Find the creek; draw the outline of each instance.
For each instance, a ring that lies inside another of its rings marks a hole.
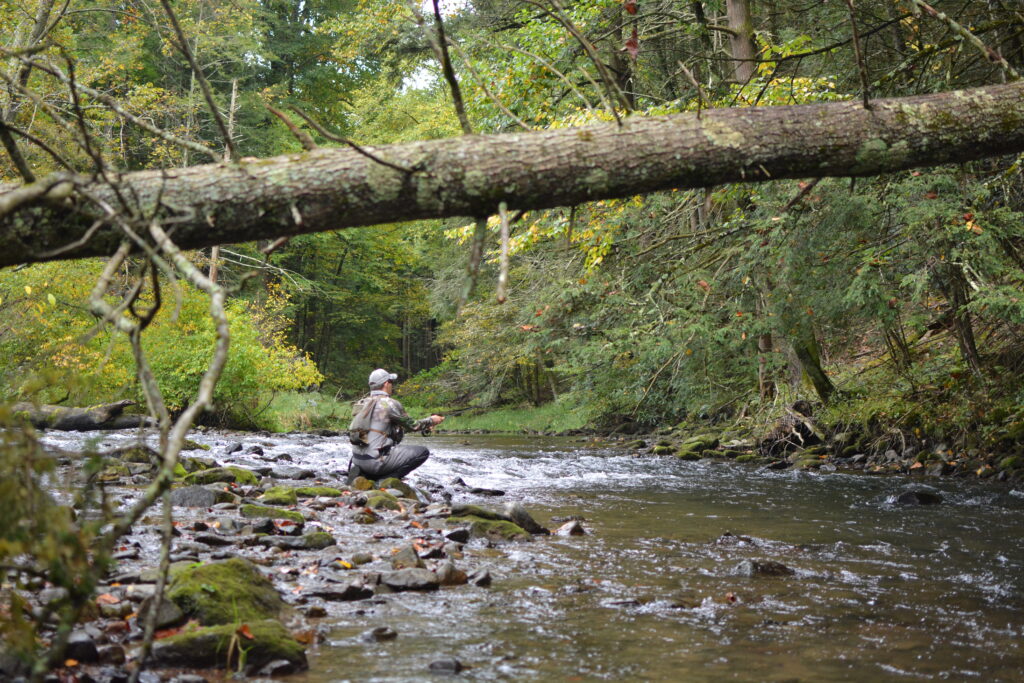
[[[766,470],[722,460],[680,461],[670,457],[632,457],[621,447],[564,438],[447,435],[416,440],[432,448],[432,459],[407,479],[413,485],[463,478],[469,485],[506,491],[502,499],[459,494],[458,501],[484,505],[521,501],[540,523],[555,528],[560,517],[582,517],[587,536],[538,538],[530,543],[466,546],[466,554],[492,571],[492,587],[462,586],[431,594],[403,593],[341,605],[324,621],[325,641],[309,651],[310,670],[287,679],[299,683],[351,680],[386,681],[427,680],[429,663],[452,656],[468,667],[459,677],[469,680],[817,680],[1021,680],[1024,675],[1024,491],[1003,484],[949,479],[912,481],[905,478]],[[327,473],[344,466],[334,439],[273,436],[259,438],[269,452],[286,449],[295,464]],[[773,560],[793,570],[793,575],[747,577],[734,572],[744,560]],[[926,488],[944,499],[938,506],[899,506],[894,496],[909,488]],[[369,643],[360,635],[380,625],[399,633],[392,641]],[[194,437],[217,448],[227,437],[212,432]],[[67,439],[50,432],[46,440],[67,447]]]

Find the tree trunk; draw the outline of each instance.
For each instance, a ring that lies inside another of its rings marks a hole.
[[[820,352],[817,341],[812,331],[808,330],[792,341],[792,347],[804,373],[811,383],[822,402],[827,404],[835,391],[835,387],[821,366],[820,359]]]
[[[754,40],[753,23],[750,10],[749,0],[726,0],[726,8],[728,19],[728,27],[733,31],[730,35],[730,52],[733,62],[733,79],[740,84],[746,84],[752,77],[755,71],[755,60],[757,52]]]
[[[517,210],[535,210],[669,189],[814,176],[865,176],[914,167],[1024,152],[1024,82],[970,90],[878,101],[867,111],[857,102],[723,109],[661,117],[631,117],[622,123],[504,135],[477,135],[367,149],[402,171],[347,148],[323,149],[266,159],[247,158],[236,164],[220,163],[180,169],[123,173],[119,195],[104,184],[85,177],[54,176],[31,185],[0,185],[0,266],[113,253],[123,238],[96,205],[119,206],[119,197],[129,198],[139,215],[148,215],[158,201],[163,215],[174,217],[174,241],[186,249],[366,225],[440,217],[490,215],[503,200]],[[94,234],[88,233],[94,221],[101,222]]]
[[[135,401],[123,400],[117,403],[81,408],[76,408],[53,405],[36,405],[29,403],[17,403],[12,406],[12,412],[16,419],[21,418],[39,429],[49,429],[69,431],[91,431],[103,429],[119,429],[136,428],[142,425],[152,426],[152,419],[142,415],[122,415],[124,408],[135,405]]]

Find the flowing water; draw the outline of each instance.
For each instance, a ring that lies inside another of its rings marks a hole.
[[[339,624],[302,681],[422,679],[430,661],[449,655],[473,667],[462,676],[477,680],[895,680],[934,679],[1024,680],[1024,490],[958,481],[929,481],[945,500],[937,507],[895,507],[891,498],[910,483],[906,479],[768,471],[721,461],[682,462],[671,458],[632,458],[621,449],[584,446],[567,440],[473,436],[432,438],[432,459],[412,477],[443,481],[459,475],[470,485],[506,490],[506,499],[519,500],[543,523],[554,517],[580,516],[590,533],[583,537],[541,539],[533,543],[502,548],[491,564],[496,581],[491,589],[458,588],[437,596],[403,594],[368,609],[357,624]],[[731,573],[743,559],[772,559],[796,571],[793,576],[745,578]],[[368,621],[398,630],[398,639],[370,646],[356,638]]]
[[[684,462],[671,458],[632,458],[624,449],[564,439],[480,436],[434,436],[427,443],[434,454],[409,482],[446,482],[459,475],[472,486],[505,490],[505,498],[460,498],[483,505],[520,500],[543,525],[559,526],[552,518],[583,517],[587,536],[546,538],[492,548],[470,543],[466,554],[489,567],[495,581],[491,588],[463,586],[431,594],[402,593],[336,607],[327,621],[328,639],[310,652],[310,671],[288,679],[300,683],[352,680],[387,681],[452,680],[429,672],[430,662],[455,657],[468,668],[458,677],[468,680],[830,681],[835,680],[1024,680],[1024,488],[959,480],[912,482],[904,478],[769,471],[725,461]],[[344,465],[335,440],[281,436],[262,439],[270,452],[287,450],[297,464],[328,473]],[[738,564],[745,560],[775,560],[794,570],[794,575],[746,577],[733,573]],[[939,506],[907,507],[894,505],[894,494],[909,487],[926,487],[943,496]],[[394,640],[370,644],[359,636],[374,626],[388,626],[400,634]],[[211,434],[195,437],[216,447],[226,440]]]

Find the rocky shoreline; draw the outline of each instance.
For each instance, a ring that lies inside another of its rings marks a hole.
[[[501,546],[528,542],[548,534],[571,535],[586,533],[576,520],[552,531],[539,524],[521,504],[475,505],[460,501],[484,497],[500,501],[504,492],[467,486],[461,479],[414,488],[395,478],[375,482],[359,477],[349,486],[342,471],[326,473],[296,466],[289,455],[256,437],[239,442],[189,443],[176,473],[179,480],[171,492],[175,521],[167,587],[156,617],[156,638],[140,681],[194,683],[236,672],[270,678],[300,671],[307,667],[306,651],[322,641],[329,626],[364,612],[347,607],[352,603],[379,604],[392,593],[485,590],[501,572]],[[47,680],[107,683],[123,683],[139,663],[145,618],[153,609],[160,555],[160,511],[158,505],[122,541],[115,555],[116,567],[101,583],[70,636],[63,666],[51,672]],[[105,451],[97,478],[110,498],[127,507],[156,471],[157,453],[143,444]],[[67,591],[29,579],[21,595],[28,613],[39,617],[68,599]],[[61,477],[71,482],[83,463],[82,454],[55,452]],[[28,673],[0,646],[0,679],[17,680]],[[432,672],[456,673],[464,666],[455,658],[443,658],[429,665]],[[394,629],[368,629],[363,637],[371,643],[396,637]],[[53,622],[41,628],[42,638],[53,638]]]

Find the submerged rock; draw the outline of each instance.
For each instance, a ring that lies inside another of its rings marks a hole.
[[[922,490],[908,490],[898,493],[892,500],[893,504],[905,506],[913,506],[936,505],[941,503],[943,499],[939,494],[933,492]]]
[[[292,672],[303,670],[308,666],[303,645],[296,641],[285,627],[276,620],[243,621],[244,631],[237,622],[185,631],[178,635],[156,641],[153,645],[152,658],[157,665],[171,667],[234,669],[238,667],[243,649],[246,672],[254,673],[272,662],[282,660],[288,663]],[[275,672],[282,673],[282,668],[278,667]]]
[[[731,572],[734,575],[747,577],[766,576],[785,576],[794,574],[793,570],[778,562],[769,560],[742,560]]]
[[[582,524],[577,520],[572,520],[565,523],[557,529],[554,533],[559,536],[570,536],[585,535],[586,532]]]
[[[274,586],[249,560],[234,558],[226,561],[185,568],[175,574],[166,596],[175,603],[187,615],[205,625],[213,625],[255,621],[277,617],[286,606]]]
[[[536,522],[521,503],[516,502],[514,503],[508,503],[503,510],[505,517],[532,534],[549,535],[550,531]]]
[[[440,579],[435,573],[426,569],[414,568],[408,568],[382,574],[380,580],[383,585],[396,592],[411,591],[428,591],[437,590],[440,585]]]
[[[493,541],[511,541],[520,540],[527,541],[532,540],[531,534],[513,522],[500,519],[488,519],[475,516],[453,516],[448,518],[447,525],[468,525],[471,538],[481,538]]]
[[[431,672],[443,674],[459,674],[464,668],[462,664],[458,659],[452,658],[446,658],[429,663],[429,669]]]

